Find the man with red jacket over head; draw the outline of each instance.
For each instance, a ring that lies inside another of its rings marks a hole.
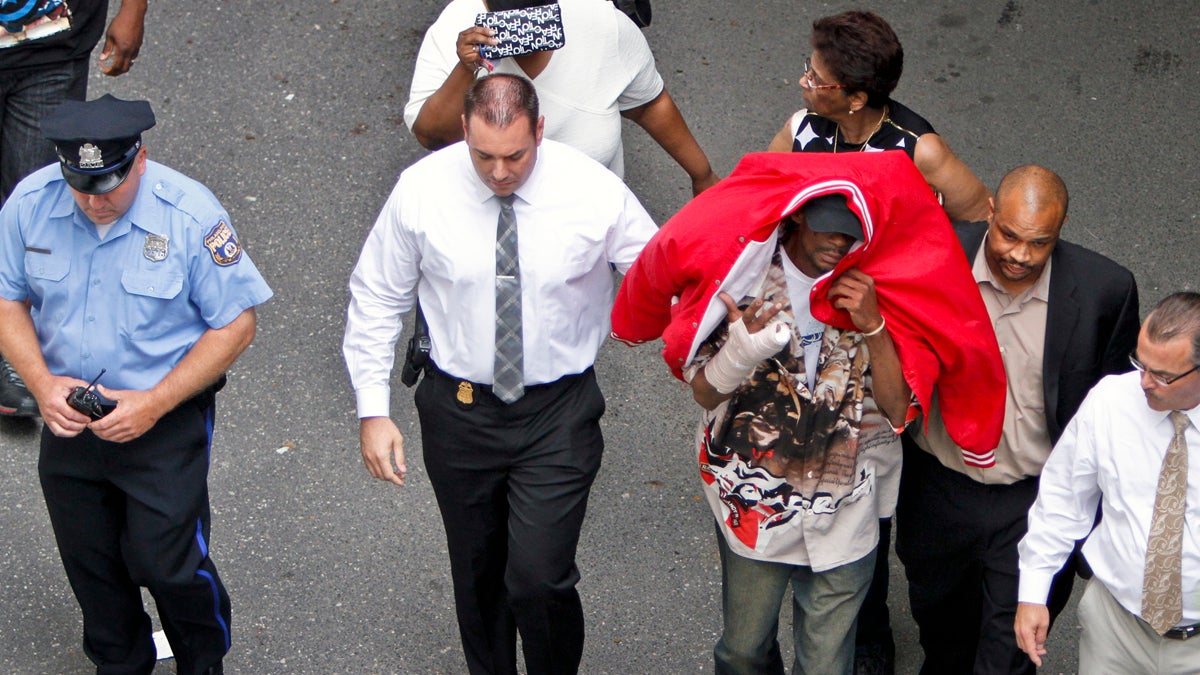
[[[873,573],[880,512],[894,505],[896,487],[878,473],[887,455],[900,453],[898,432],[917,415],[912,396],[927,405],[935,386],[950,402],[949,425],[964,448],[979,449],[993,444],[1000,431],[997,411],[1004,387],[995,339],[945,216],[919,173],[901,152],[863,156],[761,154],[748,156],[730,177],[689,204],[657,233],[626,277],[613,312],[614,336],[635,343],[663,335],[664,355],[675,374],[690,382],[696,399],[705,410],[697,435],[697,459],[718,528],[723,577],[724,631],[714,651],[717,673],[783,672],[776,634],[782,596],[790,582],[795,600],[796,672],[850,673],[853,657],[853,624]],[[970,384],[957,374],[972,371]]]

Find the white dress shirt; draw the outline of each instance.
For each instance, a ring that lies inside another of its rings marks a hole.
[[[1043,470],[1038,497],[1029,514],[1029,530],[1019,545],[1020,561],[1019,601],[1045,605],[1052,578],[1069,555],[1076,540],[1086,536],[1094,523],[1097,504],[1103,503],[1103,517],[1082,549],[1096,576],[1127,611],[1140,616],[1146,549],[1162,463],[1175,431],[1168,412],[1150,410],[1140,386],[1140,375],[1137,371],[1105,377],[1092,390],[1060,438]],[[1185,433],[1190,455],[1183,540],[1183,624],[1200,623],[1200,426],[1200,407],[1183,411],[1192,422]]]
[[[495,249],[499,202],[477,176],[464,142],[429,155],[403,172],[368,237],[349,283],[351,294],[343,350],[356,396],[359,417],[389,416],[390,378],[402,314],[413,308],[418,295],[429,327],[433,362],[450,375],[483,384],[492,383],[495,333]],[[540,146],[536,164],[513,204],[517,221],[522,307],[525,385],[552,382],[590,367],[608,331],[615,283],[611,265],[625,272],[657,228],[635,196],[616,175],[575,149],[546,139]]]

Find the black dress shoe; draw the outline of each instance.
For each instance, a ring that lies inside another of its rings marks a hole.
[[[14,417],[36,417],[40,414],[36,399],[31,394],[18,374],[6,360],[0,357],[0,415]]]

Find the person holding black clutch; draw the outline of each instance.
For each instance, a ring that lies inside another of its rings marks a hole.
[[[497,44],[493,30],[476,25],[479,14],[547,5],[545,0],[452,0],[427,32],[417,57],[409,98],[404,111],[406,123],[422,146],[433,151],[462,139],[462,98],[472,81],[490,70],[523,76],[534,82],[542,105],[546,138],[577,148],[624,178],[624,165],[621,126],[622,116],[638,124],[686,171],[696,195],[719,180],[665,86],[645,37],[630,18],[607,0],[560,0],[564,44],[560,49],[532,52],[488,62],[480,54],[480,48]]]

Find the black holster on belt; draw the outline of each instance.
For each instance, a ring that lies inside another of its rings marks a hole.
[[[416,309],[414,324],[414,332],[408,343],[400,378],[402,383],[408,387],[414,386],[429,362],[431,347],[427,324],[420,306],[418,302]]]

